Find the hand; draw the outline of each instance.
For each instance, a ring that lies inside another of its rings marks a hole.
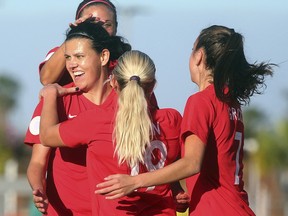
[[[88,20],[89,21],[94,22],[98,22],[100,21],[104,23],[105,21],[102,20],[98,17],[94,17],[93,14],[87,14],[89,15],[85,15],[81,17],[74,21],[74,23],[71,23],[69,24],[70,28],[76,27],[77,26],[81,23]]]
[[[40,212],[43,214],[47,214],[48,202],[49,204],[48,199],[45,193],[45,191],[44,193],[41,189],[37,189],[32,191],[33,197],[33,201],[35,206],[38,210]]]
[[[80,90],[79,89],[78,87],[65,88],[56,83],[53,84],[49,84],[45,86],[40,90],[39,95],[39,100],[43,97],[53,94],[54,95],[57,97],[59,97],[67,94],[74,93]]]
[[[174,200],[176,207],[176,211],[179,212],[186,212],[186,211],[189,206],[190,201],[190,197],[189,194],[183,191],[181,192],[179,192],[175,197],[174,195]]]
[[[105,182],[99,183],[101,184],[96,185],[96,188],[99,188],[94,192],[97,194],[105,195],[107,200],[108,199],[116,199],[127,195],[134,191],[134,190],[138,188],[135,181],[136,177],[137,176],[132,176],[121,174],[114,174],[116,175],[111,175],[105,178]]]

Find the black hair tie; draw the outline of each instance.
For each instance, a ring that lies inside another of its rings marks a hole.
[[[136,75],[132,75],[134,76],[131,76],[129,80],[131,81],[134,80],[138,82],[139,84],[140,80],[140,77]]]

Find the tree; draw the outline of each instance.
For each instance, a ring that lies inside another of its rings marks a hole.
[[[260,175],[260,182],[261,188],[266,188],[269,192],[269,199],[271,200],[271,204],[269,208],[269,215],[273,216],[276,215],[284,215],[284,209],[283,207],[285,202],[285,189],[287,192],[288,184],[281,182],[281,176],[287,172],[288,164],[288,119],[283,118],[281,122],[279,122],[275,125],[270,124],[264,113],[256,109],[249,109],[244,114],[244,120],[246,120],[245,127],[245,133],[246,137],[254,140],[257,145],[256,151],[250,152],[248,160],[246,162],[250,164],[255,164]],[[249,175],[254,174],[251,171]]]
[[[0,75],[0,173],[4,172],[3,171],[5,161],[9,158],[13,156],[13,154],[12,150],[9,145],[9,138],[7,135],[7,117],[10,111],[15,107],[17,100],[17,95],[20,87],[17,81],[16,81],[10,77],[5,75]]]

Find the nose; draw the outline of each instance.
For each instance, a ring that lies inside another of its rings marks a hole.
[[[67,62],[67,66],[69,69],[73,69],[77,67],[78,65],[78,64],[75,58],[72,57],[70,60],[70,61]]]

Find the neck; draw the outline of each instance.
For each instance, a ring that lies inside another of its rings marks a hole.
[[[212,83],[213,83],[213,77],[211,75],[211,71],[209,70],[207,70],[203,68],[201,72],[199,74],[199,81],[198,83],[199,91],[201,91],[205,89]]]
[[[208,82],[204,82],[199,85],[199,91],[201,91],[207,88],[208,86],[212,84],[212,82],[210,82],[206,81]]]
[[[112,91],[112,87],[110,86],[109,81],[108,83],[100,85],[99,84],[97,89],[96,87],[93,91],[90,91],[82,94],[85,96],[85,97],[93,103],[97,105],[100,105],[105,102],[105,101],[111,92]]]

